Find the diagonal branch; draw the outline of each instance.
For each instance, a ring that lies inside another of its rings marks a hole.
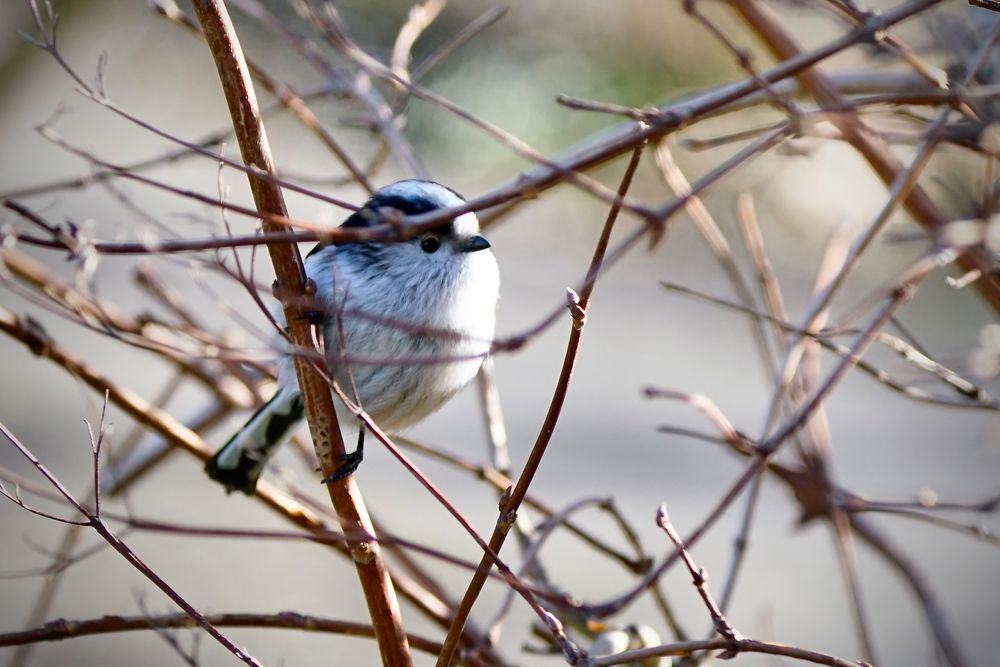
[[[575,364],[595,279],[603,263],[611,232],[621,207],[618,202],[611,207],[592,259],[584,289],[579,296],[569,289],[570,309],[574,319],[561,370],[545,420],[518,480],[501,502],[501,514],[488,544],[492,553],[498,553],[503,545],[508,531],[514,523],[518,509],[537,470],[553,433],[564,403]],[[485,554],[467,589],[459,608],[456,612],[437,663],[438,667],[446,667],[451,664],[465,623],[494,563],[489,554]],[[618,191],[618,197],[623,199],[629,188],[638,165],[644,143],[639,145],[633,152]]]
[[[153,570],[124,542],[114,533],[99,514],[99,505],[96,499],[97,490],[95,485],[95,509],[91,510],[85,507],[54,474],[49,471],[31,451],[0,421],[0,431],[19,453],[35,467],[69,504],[85,517],[86,521],[76,525],[85,525],[91,528],[128,562],[179,607],[184,611],[194,624],[201,628],[241,661],[252,666],[261,667],[260,663],[252,656],[236,645]],[[94,460],[95,471],[98,463],[98,451],[95,443]],[[26,509],[32,511],[17,499],[11,499]],[[63,521],[55,517],[47,517],[59,521]],[[99,480],[95,472],[95,483]],[[105,398],[105,410],[107,402]]]

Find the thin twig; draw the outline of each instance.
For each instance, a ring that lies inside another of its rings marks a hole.
[[[34,466],[71,506],[84,516],[85,520],[81,525],[89,526],[127,561],[186,613],[196,625],[200,627],[237,658],[246,664],[260,667],[260,663],[242,649],[238,647],[153,570],[108,527],[98,512],[99,504],[95,501],[95,510],[89,510],[66,488],[8,428],[4,423],[0,421],[0,431],[22,456]],[[95,459],[99,452],[95,451]]]
[[[674,545],[692,577],[692,582],[709,613],[716,632],[724,638],[735,643],[740,637],[719,608],[707,586],[707,574],[704,568],[699,568],[695,563],[676,530],[670,521],[665,505],[661,505],[657,512],[656,523],[663,530]],[[728,651],[721,654],[721,658],[734,657]]]
[[[517,482],[501,507],[501,513],[490,540],[490,547],[494,553],[499,551],[516,516],[517,511],[540,464],[561,412],[575,364],[594,282],[589,282],[579,297],[570,289],[570,310],[572,317],[572,326],[561,371],[542,427]],[[492,559],[484,556],[466,591],[449,630],[437,663],[438,667],[446,667],[452,663],[462,629],[485,582],[487,573],[493,565]],[[613,205],[609,212],[588,271],[588,276],[596,276],[600,270],[613,226],[621,206]],[[620,197],[624,197],[630,186],[641,156],[641,145],[633,154],[618,191]],[[574,659],[568,654],[567,659]]]
[[[728,650],[735,654],[744,653],[758,653],[768,655],[779,656],[830,667],[866,667],[865,663],[849,661],[835,656],[794,646],[773,642],[742,638],[734,642],[724,638],[705,640],[694,640],[626,651],[606,657],[590,658],[581,663],[580,667],[610,667],[614,665],[626,665],[639,664],[648,659],[671,656],[680,657],[689,656],[703,651],[718,650]]]

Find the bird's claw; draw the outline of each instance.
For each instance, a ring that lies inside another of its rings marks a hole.
[[[328,484],[346,478],[355,472],[360,465],[363,459],[363,451],[353,451],[345,454],[339,457],[341,464],[333,473],[323,478],[321,483]]]

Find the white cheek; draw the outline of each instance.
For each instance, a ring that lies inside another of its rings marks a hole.
[[[454,235],[458,238],[468,238],[477,235],[480,229],[478,219],[473,212],[468,212],[457,217],[453,222]]]

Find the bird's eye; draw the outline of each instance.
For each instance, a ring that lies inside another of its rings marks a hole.
[[[420,243],[421,249],[428,254],[436,252],[440,248],[441,242],[440,238],[437,235],[429,234],[422,239]]]

